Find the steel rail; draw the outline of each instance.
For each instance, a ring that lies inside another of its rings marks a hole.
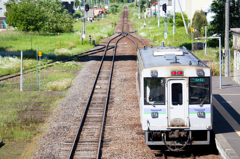
[[[105,104],[104,112],[102,122],[101,130],[100,134],[98,147],[97,158],[98,159],[101,157],[101,152],[102,140],[102,136],[104,128],[105,121],[106,115],[108,109],[108,105],[110,93],[111,85],[112,77],[114,66],[115,58],[117,47],[118,42],[122,39],[128,35],[124,35],[124,36],[118,39],[115,44],[114,52],[112,62],[111,72],[110,75],[108,88],[107,95],[106,99]],[[126,15],[125,16],[126,12],[127,11],[123,11],[123,18],[122,31],[122,35],[125,22],[124,24],[124,19]],[[127,26],[128,28],[128,24],[127,22]]]
[[[85,108],[83,115],[81,119],[80,124],[78,128],[77,134],[76,135],[68,158],[71,159],[73,158],[77,145],[78,139],[79,141],[80,134],[82,130],[84,122],[85,121],[88,110],[91,100],[93,94],[98,78],[98,77],[100,73],[101,69],[106,53],[108,49],[108,47],[111,41],[122,35],[122,33],[120,34],[118,35],[111,39],[110,39],[105,48],[104,54],[101,61],[96,77],[90,94],[88,100],[88,101]],[[118,41],[124,37],[126,36],[124,36],[120,38],[116,41]],[[122,28],[122,32],[123,32],[123,26]],[[99,135],[102,136],[102,134]],[[98,151],[99,153],[99,150]]]
[[[97,82],[99,74],[100,74],[100,72],[105,56],[108,49],[107,49],[111,41],[118,37],[122,35],[123,34],[120,34],[115,37],[109,40],[109,41],[106,46],[103,57],[102,58],[97,74],[95,80],[90,94],[88,100],[87,104],[86,104],[84,112],[80,122],[76,136],[75,136],[73,144],[71,148],[70,153],[68,158],[71,159],[72,159],[75,153],[75,152],[77,145],[80,135],[81,131],[82,131],[83,125],[85,121],[86,116],[88,111],[89,105],[91,101],[92,96]]]
[[[98,159],[102,156],[101,155],[100,149],[101,151],[102,136],[105,122],[106,114],[108,107],[108,103],[110,94],[111,84],[113,71],[114,65],[114,61],[116,53],[117,45],[118,42],[126,36],[125,34],[124,36],[118,39],[115,45],[114,53],[112,61],[112,65],[111,70],[109,81],[108,90],[106,100],[105,106],[104,113],[102,121],[101,131],[99,141],[98,148],[97,159]]]
[[[127,35],[133,36],[132,37],[137,39],[143,43],[144,47],[145,48],[146,48],[146,44],[140,39],[130,34]]]
[[[141,39],[140,39],[134,36],[129,33],[129,25],[128,25],[127,26],[127,33],[125,34],[132,36],[132,37],[137,39],[143,43],[145,49],[146,45]],[[135,41],[128,37],[126,38],[128,38],[136,44]],[[138,46],[139,45],[136,45],[137,49],[139,49]],[[127,24],[128,24],[128,16],[127,17]]]
[[[80,137],[80,134],[82,130],[86,117],[91,100],[93,94],[101,69],[108,47],[111,41],[122,35],[123,35],[123,36],[118,39],[115,45],[114,53],[112,61],[112,66],[109,81],[108,89],[105,106],[101,129],[99,140],[97,156],[97,158],[100,158],[101,150],[102,136],[104,128],[105,121],[108,105],[109,98],[111,85],[112,76],[113,72],[115,55],[116,55],[117,43],[127,35],[124,35],[123,34],[124,19],[125,17],[125,10],[123,13],[123,19],[122,30],[121,34],[120,34],[113,38],[109,40],[109,41],[106,46],[103,57],[102,58],[101,63],[98,70],[94,83],[85,108],[83,115],[81,119],[80,126],[79,124],[78,130],[76,135],[68,158],[71,159],[72,159],[75,153],[76,147],[77,147],[77,143]]]

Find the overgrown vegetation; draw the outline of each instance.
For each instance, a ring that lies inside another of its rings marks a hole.
[[[79,62],[72,62],[60,63],[60,62],[47,69],[41,70],[41,92],[36,91],[40,88],[36,85],[36,73],[32,73],[24,75],[23,92],[19,92],[19,80],[13,80],[0,82],[0,125],[0,140],[3,140],[4,145],[0,145],[0,158],[15,158],[23,152],[23,147],[25,143],[29,143],[33,137],[42,132],[39,128],[43,124],[50,114],[51,110],[56,107],[57,104],[60,99],[65,96],[65,92],[67,88],[69,88],[78,71],[83,67]],[[9,145],[13,143],[15,143],[13,147],[9,148],[8,144]],[[17,143],[23,143],[18,145]],[[13,153],[18,151],[19,153]]]

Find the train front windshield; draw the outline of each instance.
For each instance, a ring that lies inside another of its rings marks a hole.
[[[144,103],[145,105],[154,104],[164,105],[165,103],[165,82],[164,78],[144,78]]]
[[[189,96],[189,104],[210,104],[210,78],[199,78],[193,77],[195,78],[190,78]]]

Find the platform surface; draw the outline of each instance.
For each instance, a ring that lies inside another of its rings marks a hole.
[[[231,78],[226,77],[222,77],[222,89],[220,89],[219,78],[219,76],[213,76],[212,81],[213,106],[213,130],[216,135],[215,140],[216,140],[216,144],[219,151],[224,158],[227,158],[240,159],[240,103],[240,86],[234,82]]]

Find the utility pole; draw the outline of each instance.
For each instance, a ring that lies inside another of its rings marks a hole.
[[[85,34],[85,21],[86,15],[85,4],[85,0],[83,0],[84,12],[83,26],[83,34]]]
[[[173,37],[175,33],[175,0],[171,1],[173,2]]]
[[[187,35],[188,33],[187,26],[186,25],[184,17],[182,10],[181,5],[179,1],[179,0],[178,1],[178,2],[180,9],[182,17],[184,24]]]
[[[158,27],[160,27],[160,0],[158,0]]]
[[[21,51],[21,64],[20,77],[20,91],[23,91],[23,51]]]
[[[205,56],[207,53],[207,26],[205,26]]]
[[[226,0],[225,7],[225,77],[229,77],[230,75],[230,59],[229,44],[229,0]]]
[[[138,0],[139,4],[138,2],[139,8],[139,20],[140,18],[140,0]]]
[[[148,6],[148,0],[146,0],[147,6],[146,8],[148,8],[149,4]]]
[[[38,54],[39,48],[37,46],[36,57],[36,86],[38,86]]]
[[[157,2],[156,4],[157,0],[156,0],[155,3],[155,20],[156,18],[156,6]]]

